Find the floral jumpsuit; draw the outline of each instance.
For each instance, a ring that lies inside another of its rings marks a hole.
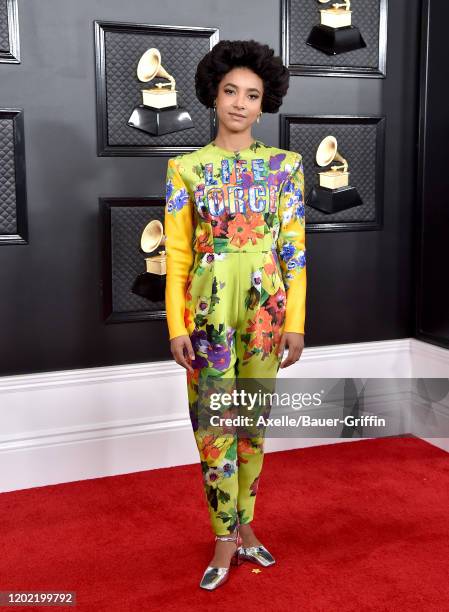
[[[228,429],[220,435],[202,425],[211,388],[221,390],[220,384],[243,379],[276,378],[282,357],[277,351],[283,331],[304,333],[306,290],[306,273],[304,179],[302,156],[298,153],[269,146],[258,140],[246,149],[232,152],[219,147],[212,142],[200,149],[168,160],[166,184],[165,226],[167,271],[165,300],[169,338],[188,334],[194,351],[193,373],[187,372],[187,387],[190,417],[201,461],[201,471],[212,528],[215,534],[224,535],[233,531],[238,524],[250,523],[254,516],[254,508],[264,455],[264,436],[259,432],[240,437]],[[235,406],[221,413],[225,416],[236,413]]]

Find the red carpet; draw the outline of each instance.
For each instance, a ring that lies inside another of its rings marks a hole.
[[[200,464],[51,486],[0,494],[1,547],[0,590],[77,591],[77,611],[152,611],[227,610],[234,612],[254,610],[349,611],[449,611],[449,455],[424,441],[412,438],[383,438],[266,454],[256,507],[254,531],[276,558],[277,564],[253,574],[256,565],[248,562],[231,569],[230,581],[211,593],[198,588],[199,580],[212,555],[214,545],[201,483]],[[2,607],[2,609],[31,610],[44,607]],[[65,610],[74,608],[56,607],[46,609]]]

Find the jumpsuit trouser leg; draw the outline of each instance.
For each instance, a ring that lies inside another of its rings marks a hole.
[[[222,406],[214,412],[210,405],[211,393],[230,392],[239,386],[239,381],[264,378],[275,380],[283,356],[277,354],[285,319],[285,292],[276,253],[272,250],[212,253],[195,252],[194,262],[186,287],[185,321],[195,354],[193,375],[187,371],[187,386],[190,417],[200,458],[204,490],[213,531],[217,536],[232,533],[238,524],[249,523],[253,520],[257,493],[264,457],[264,436],[260,426],[242,436],[225,427],[208,427],[210,415],[235,416],[236,406],[231,406],[229,412]]]

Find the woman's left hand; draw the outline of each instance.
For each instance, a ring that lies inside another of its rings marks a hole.
[[[288,354],[285,360],[280,364],[280,368],[287,367],[298,361],[304,348],[304,334],[293,332],[283,332],[278,349],[278,356],[282,356],[286,346],[288,349]]]

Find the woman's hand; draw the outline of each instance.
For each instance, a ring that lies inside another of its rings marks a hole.
[[[304,334],[293,332],[284,332],[282,335],[278,350],[278,356],[282,356],[286,345],[288,348],[288,357],[280,364],[280,368],[287,367],[298,361],[304,348]]]
[[[170,340],[170,346],[173,357],[177,363],[187,369],[191,373],[193,373],[193,369],[188,360],[187,361],[187,357],[193,361],[195,358],[195,353],[194,353],[190,338],[187,334],[175,337]]]

